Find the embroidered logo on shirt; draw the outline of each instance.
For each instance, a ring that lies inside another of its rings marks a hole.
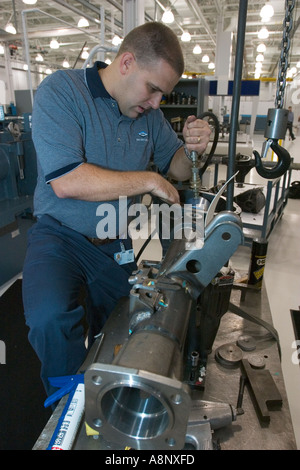
[[[140,131],[138,134],[139,138],[138,136],[136,140],[139,141],[148,141],[148,133],[144,131]]]

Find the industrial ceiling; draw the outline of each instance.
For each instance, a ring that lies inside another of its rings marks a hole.
[[[63,67],[63,62],[67,60],[71,68],[80,68],[85,63],[80,54],[84,51],[90,52],[98,43],[112,49],[112,40],[116,34],[122,39],[124,28],[123,0],[37,0],[35,4],[25,4],[23,0],[0,0],[0,44],[8,46],[11,58],[21,64],[26,62],[24,47],[24,21],[26,21],[26,38],[29,47],[31,68],[39,66],[53,71]],[[239,0],[144,0],[145,21],[162,21],[162,15],[167,10],[171,10],[174,16],[174,21],[170,26],[180,39],[184,31],[190,33],[191,38],[189,42],[182,42],[187,72],[191,74],[212,75],[216,72],[213,67],[216,58],[217,34],[218,28],[232,33],[232,55],[234,59],[238,24],[238,16],[240,5]],[[276,78],[281,47],[285,14],[285,0],[269,0],[275,12],[268,22],[262,22],[260,15],[261,8],[266,4],[267,0],[248,0],[243,71],[243,78],[254,78],[256,58],[258,54],[257,47],[262,42],[266,46],[259,78]],[[289,68],[299,71],[300,61],[299,6],[299,0],[296,0],[292,15],[293,19],[289,57]],[[258,39],[258,33],[263,26],[267,27],[270,36],[265,40]],[[16,30],[16,34],[6,33],[5,28],[8,23],[12,23]],[[88,20],[90,26],[78,27],[78,21],[82,17]],[[60,46],[53,50],[49,45],[52,39],[56,39]],[[105,60],[114,58],[115,52],[106,52],[104,56]],[[202,50],[199,55],[192,52],[197,44]],[[36,63],[37,53],[42,56],[43,62]],[[201,59],[208,54],[209,61],[205,63]]]

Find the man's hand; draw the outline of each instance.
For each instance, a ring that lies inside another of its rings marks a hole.
[[[193,150],[200,154],[204,152],[209,142],[211,131],[208,122],[200,119],[197,119],[196,116],[188,116],[183,129],[183,135],[187,148],[189,152],[193,151]]]
[[[196,116],[189,116],[184,124],[183,135],[185,141],[186,147],[189,152],[193,151],[193,150],[200,154],[204,152],[207,146],[211,132],[208,122],[200,119],[197,119]],[[191,169],[192,163],[186,156],[182,146],[175,154],[171,162],[168,174],[169,177],[179,181],[183,181],[191,178]]]
[[[170,204],[180,203],[180,199],[179,194],[176,188],[163,177],[156,173],[150,173],[151,179],[153,182],[153,186],[150,191],[154,195],[158,197],[164,201]]]

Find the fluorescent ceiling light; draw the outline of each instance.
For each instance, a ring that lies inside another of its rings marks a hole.
[[[62,64],[64,68],[69,68],[70,66],[70,65],[67,59],[66,58],[63,62],[63,64]]]
[[[274,14],[274,10],[271,4],[269,3],[268,3],[262,7],[261,12],[260,10],[260,15],[263,20],[269,20]]]
[[[264,58],[263,54],[258,54],[256,57],[256,62],[261,62],[265,59]]]
[[[202,58],[202,62],[207,63],[209,62],[209,56],[208,55],[204,55]]]
[[[39,52],[35,58],[35,60],[39,62],[43,62],[43,60],[44,60],[42,55],[41,55]]]
[[[189,32],[184,32],[181,36],[181,41],[184,42],[189,42],[191,40],[191,36]]]
[[[174,16],[171,10],[169,9],[167,9],[163,14],[162,18],[162,22],[168,24],[170,24],[174,22]]]
[[[262,27],[260,31],[258,33],[258,38],[261,39],[267,39],[269,36],[269,32],[267,28],[266,27]]]
[[[58,49],[59,48],[59,44],[57,40],[56,39],[52,39],[50,43],[50,48],[54,49]]]
[[[35,5],[33,4],[37,3],[37,0],[22,0],[24,4]]]
[[[84,27],[88,27],[89,25],[89,23],[87,19],[83,17],[79,19],[77,26],[82,28]]]
[[[16,30],[12,23],[8,23],[5,28],[5,31],[11,34],[16,34]]]
[[[47,68],[45,72],[48,76],[49,75],[52,74],[52,70],[49,68]]]
[[[196,54],[201,54],[202,50],[200,46],[201,45],[196,45],[193,50],[193,53]]]
[[[4,52],[4,48],[3,45],[0,45],[0,54],[4,54],[5,50]]]
[[[212,62],[210,62],[208,66],[209,69],[215,69],[215,64]]]
[[[89,52],[87,50],[83,50],[82,54],[81,55],[82,60],[83,59],[87,59],[89,56]]]
[[[118,35],[115,35],[112,40],[112,44],[115,46],[117,46],[121,44],[122,40]]]
[[[266,47],[264,43],[262,43],[258,45],[257,48],[257,52],[262,53],[266,51]]]

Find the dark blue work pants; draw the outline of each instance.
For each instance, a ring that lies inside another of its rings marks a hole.
[[[48,377],[76,374],[87,353],[82,320],[86,311],[79,301],[80,290],[85,286],[86,296],[87,323],[89,324],[90,336],[98,334],[118,301],[122,296],[128,296],[130,289],[128,278],[136,267],[134,263],[119,266],[113,257],[114,253],[121,251],[119,239],[101,246],[95,246],[82,235],[62,225],[51,217],[43,215],[30,230],[28,236],[28,247],[23,272],[23,300],[26,322],[29,327],[29,340],[41,362],[41,376],[48,395],[56,391],[48,384]],[[131,239],[123,241],[126,249],[131,248]]]

